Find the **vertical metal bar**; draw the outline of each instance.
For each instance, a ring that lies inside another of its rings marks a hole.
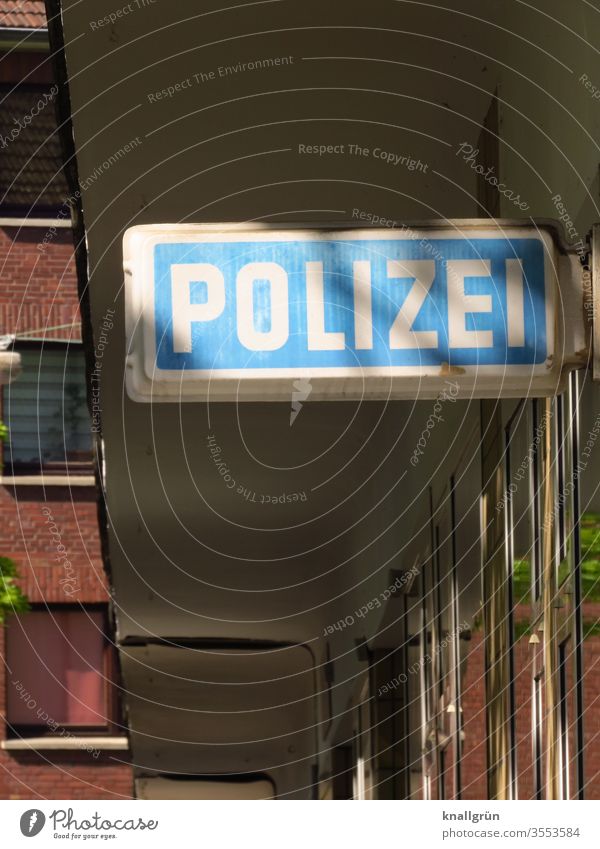
[[[569,766],[570,762],[569,755],[568,716],[568,686],[567,673],[568,639],[559,645],[559,728],[560,750],[562,795],[562,799],[569,799],[570,795],[569,778]]]
[[[574,607],[573,616],[574,679],[575,693],[575,745],[576,785],[576,798],[581,800],[585,799],[584,740],[584,680],[582,583],[581,540],[580,524],[581,520],[581,508],[579,476],[580,472],[579,457],[579,440],[580,430],[579,407],[579,374],[575,370],[571,375],[569,391],[571,454],[573,461],[573,521],[572,534],[573,568],[572,578]]]
[[[565,502],[561,497],[565,492],[566,468],[566,462],[564,441],[565,433],[564,396],[558,396],[556,400],[556,440],[555,444],[557,473],[558,513],[557,519],[556,536],[557,565],[564,561],[567,555],[566,548],[566,515]]]
[[[543,748],[542,721],[542,692],[541,673],[535,675],[532,684],[533,695],[532,696],[532,722],[533,738],[534,760],[534,795],[536,800],[542,800],[544,792],[544,784],[542,754]]]
[[[481,402],[482,456],[482,563],[486,698],[486,729],[488,796],[492,800],[508,800],[511,794],[510,777],[510,741],[506,689],[508,684],[506,598],[506,562],[504,520],[494,508],[505,491],[504,468],[504,433],[500,403],[492,400]]]
[[[548,398],[544,400],[546,413],[551,422],[551,426],[546,428],[543,461],[544,516],[543,531],[543,618],[545,721],[546,777],[546,796],[548,800],[557,800],[561,798],[560,754],[558,732],[558,640],[556,606],[557,582],[556,520],[557,512],[557,477],[554,462],[554,454],[556,446],[556,404],[554,399]]]
[[[429,734],[434,731],[432,743],[430,747],[432,768],[436,775],[436,788],[439,769],[437,738],[437,727],[433,728],[433,722],[436,718],[436,669],[434,648],[437,625],[435,614],[435,587],[434,566],[436,555],[433,497],[433,490],[430,486],[429,491],[430,523],[430,539],[431,551],[427,570],[428,578],[426,583],[427,589],[426,597],[427,651],[425,667],[427,686],[427,706],[428,730]],[[431,777],[429,783],[430,799],[433,787]]]
[[[435,587],[434,604],[436,624],[436,640],[435,653],[437,657],[437,694],[438,698],[442,696],[444,691],[444,677],[446,672],[443,653],[438,650],[444,635],[443,630],[442,607],[443,602],[442,593],[442,569],[440,561],[441,557],[440,536],[440,529],[438,524],[435,529],[435,538],[436,550],[434,560],[434,577]]]
[[[452,654],[454,693],[454,721],[453,725],[454,747],[454,777],[455,799],[460,800],[462,796],[462,741],[461,737],[462,729],[460,663],[460,643],[458,633],[460,611],[459,606],[458,571],[456,537],[456,506],[455,479],[453,475],[450,480],[451,541],[452,551],[451,577],[452,631],[453,638],[451,643],[452,649]]]
[[[542,560],[541,553],[541,525],[540,490],[541,485],[539,445],[541,441],[541,433],[542,425],[540,421],[538,401],[535,399],[530,402],[531,420],[530,434],[533,448],[533,457],[530,470],[532,548],[531,583],[532,624],[535,625],[539,612],[539,606],[542,592],[541,569]],[[536,650],[534,660],[532,687],[532,713],[531,718],[532,754],[534,773],[534,798],[538,800],[543,799],[543,739],[541,731],[542,713],[542,695],[541,682]],[[546,419],[544,419],[544,426],[548,426]]]
[[[541,481],[540,470],[540,460],[539,445],[541,437],[538,432],[542,426],[540,421],[538,404],[537,400],[533,400],[531,404],[532,418],[532,426],[531,431],[533,450],[533,461],[530,467],[530,487],[532,495],[532,501],[531,505],[532,515],[533,546],[532,555],[532,601],[535,607],[539,603],[541,596],[541,525],[540,492]]]
[[[407,672],[409,664],[408,645],[409,638],[408,631],[408,610],[409,602],[407,596],[403,595],[403,608],[402,645],[400,651],[400,661],[401,671],[406,674],[402,684],[402,709],[401,713],[402,743],[401,749],[402,765],[402,799],[408,799],[411,795],[411,782],[410,747],[409,743],[410,737],[410,724],[409,719],[410,701],[409,678]]]
[[[423,798],[428,801],[431,797],[431,782],[430,777],[427,773],[427,738],[429,726],[429,703],[428,672],[427,663],[425,662],[427,646],[427,629],[428,625],[427,610],[427,580],[428,564],[423,562],[420,575],[421,581],[421,621],[420,644],[420,665],[419,672],[421,695],[420,703],[421,709],[421,754],[423,785]],[[429,496],[430,506],[430,523],[431,519],[432,498],[430,490]]]
[[[508,640],[507,652],[508,672],[508,693],[509,751],[510,773],[509,780],[511,799],[517,799],[517,766],[516,721],[515,672],[514,645],[515,640],[514,627],[514,601],[513,582],[514,560],[514,523],[513,496],[510,490],[509,484],[511,480],[511,467],[510,426],[505,431],[504,472],[506,502],[505,517],[505,562],[507,634]]]
[[[438,799],[446,799],[445,769],[446,761],[445,750],[439,746],[438,736],[439,732],[439,712],[441,701],[444,691],[444,679],[445,669],[443,652],[439,650],[443,639],[442,618],[442,607],[440,549],[440,527],[435,525],[435,550],[433,560],[434,573],[433,578],[432,600],[436,625],[436,639],[433,648],[432,662],[434,678],[434,715],[436,723],[436,751],[439,764],[437,772]]]

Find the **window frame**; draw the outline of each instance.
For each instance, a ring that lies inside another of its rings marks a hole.
[[[53,730],[47,723],[35,724],[25,724],[11,721],[8,700],[5,696],[5,715],[4,719],[6,740],[16,740],[45,737],[49,739],[65,737],[64,730],[77,737],[111,737],[122,732],[118,655],[116,646],[110,638],[110,624],[108,604],[103,602],[81,603],[31,603],[29,612],[18,615],[24,617],[35,612],[45,612],[54,619],[54,614],[61,612],[76,612],[85,613],[99,612],[103,614],[102,644],[102,664],[103,702],[106,719],[106,723],[89,725],[84,724],[61,722],[52,717],[53,721],[57,726],[57,730]],[[10,639],[10,621],[4,625],[4,655],[8,656],[8,647]]]
[[[83,362],[83,371],[85,383],[85,413],[89,420],[90,449],[88,458],[80,460],[70,460],[65,456],[61,459],[43,463],[40,457],[38,462],[11,461],[10,440],[10,423],[8,419],[7,398],[7,390],[11,391],[9,385],[0,389],[0,417],[9,428],[9,437],[5,444],[0,445],[0,469],[4,477],[14,478],[35,477],[45,478],[60,477],[88,477],[94,474],[94,456],[92,424],[89,415],[87,387],[87,375],[85,367],[85,354],[82,342],[78,340],[30,339],[17,339],[12,346],[12,350],[19,353],[32,351],[41,356],[46,349],[53,352],[62,351],[66,357],[71,350],[81,355]],[[65,451],[64,428],[61,432]]]

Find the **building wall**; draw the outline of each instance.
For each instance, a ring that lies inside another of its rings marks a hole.
[[[463,800],[475,800],[485,798],[486,764],[484,661],[482,646],[483,634],[474,634],[463,685],[462,703],[465,726],[465,738],[462,762]],[[531,655],[528,636],[523,636],[517,642],[515,648],[515,691],[517,706],[516,726],[517,730],[517,763],[518,799],[534,799],[534,787],[532,761],[531,716]],[[600,784],[597,779],[600,772],[600,712],[598,708],[600,689],[600,636],[591,636],[584,643],[585,695],[584,701],[586,714],[585,733],[586,746],[585,753],[586,799],[600,799]],[[571,726],[569,733],[571,752],[573,746],[574,730]],[[571,781],[575,777],[571,768]]]
[[[100,548],[95,486],[58,486],[47,482],[43,485],[0,485],[0,555],[9,557],[17,563],[21,577],[21,587],[32,603],[107,603],[109,599]],[[19,226],[0,226],[0,333],[79,343],[81,333],[71,231],[65,228]],[[128,751],[45,750],[41,751],[17,751],[0,748],[0,798],[21,799],[111,799],[131,797],[133,790]],[[48,81],[48,67],[32,72],[44,57],[15,55],[10,61],[2,60],[2,80],[10,82],[30,74],[27,81]],[[7,737],[5,715],[8,690],[18,678],[18,670],[8,671],[5,663],[0,665],[0,746]],[[64,583],[66,574],[56,551],[57,545],[64,545],[71,567],[69,584]],[[5,657],[5,632],[0,627],[0,657]],[[31,217],[41,217],[32,209]]]
[[[389,549],[400,548],[413,522],[406,516],[421,487],[409,480],[399,489],[382,487],[378,476],[360,494],[358,531],[337,544],[337,526],[327,525],[322,533],[336,540],[336,547],[308,563],[289,560],[288,553],[300,549],[297,529],[281,543],[232,530],[231,523],[262,529],[288,520],[226,497],[201,439],[203,418],[200,409],[151,409],[122,400],[122,374],[124,365],[120,235],[130,224],[183,220],[219,220],[289,216],[285,220],[311,219],[351,218],[357,206],[398,220],[443,215],[459,217],[477,213],[474,172],[457,158],[455,147],[466,139],[473,141],[501,72],[489,56],[513,55],[514,41],[500,46],[473,23],[456,25],[445,12],[422,21],[422,10],[398,8],[391,19],[389,4],[376,3],[366,12],[359,3],[348,3],[342,12],[314,3],[273,8],[269,31],[251,41],[244,37],[254,29],[254,10],[236,10],[235,17],[206,16],[197,25],[176,26],[181,10],[154,10],[97,32],[82,4],[64,2],[80,178],[89,183],[83,195],[90,249],[93,326],[97,332],[107,306],[118,310],[107,356],[103,397],[113,557],[121,606],[121,633],[135,636],[141,625],[156,634],[253,638],[273,635],[282,640],[315,642],[325,626],[379,594],[387,579],[387,569],[374,570],[384,559],[379,532],[390,521]],[[342,431],[345,410],[307,405],[289,440],[288,414],[265,406],[242,413],[244,434],[274,468],[304,463],[315,440]],[[431,165],[426,180],[367,158],[361,169],[353,155],[324,160],[301,158],[297,147],[308,140],[359,144],[418,154]],[[203,69],[278,53],[296,55],[295,63],[269,76],[249,75],[203,83],[178,97],[156,99],[152,94]],[[481,797],[485,792],[485,727],[483,678],[477,652],[468,668],[473,726],[466,743],[473,772],[464,779]],[[236,440],[234,410],[221,408],[210,423],[237,475],[255,489],[271,487],[273,480],[254,468]],[[344,650],[334,646],[337,680],[333,713],[344,710],[359,660],[347,647],[376,630],[377,621],[357,633],[343,631]],[[409,416],[409,405],[395,405],[385,421],[382,455],[395,443],[397,425]],[[301,516],[307,523],[335,506],[347,480],[339,476],[330,503],[315,498]],[[342,565],[326,590],[341,601],[331,617],[327,608],[305,616],[325,595],[320,575]],[[432,405],[423,405],[412,414],[414,422],[397,454],[414,446]],[[529,183],[503,152],[502,175],[529,199]],[[414,125],[454,141],[448,150],[438,150],[437,140],[417,141],[405,128]],[[442,480],[433,450],[419,470],[419,478]],[[370,54],[384,58],[381,66],[363,63],[351,66],[344,57]],[[354,430],[356,443],[373,435],[366,413]],[[340,61],[300,61],[329,53],[333,32]],[[452,38],[482,48],[488,59],[444,40],[452,29]],[[220,524],[197,496],[200,490],[228,521]],[[355,478],[364,481],[375,454],[351,470]],[[432,42],[397,34],[407,26],[437,40]],[[386,474],[397,479],[396,456],[389,451]],[[438,66],[421,78],[424,51]],[[546,195],[542,204],[536,200],[534,214],[553,213]],[[441,185],[431,178],[434,167],[452,178]],[[455,432],[450,412],[439,440]],[[502,138],[515,136],[503,111]],[[363,576],[359,599],[345,597]],[[155,13],[168,22],[157,39]],[[185,433],[185,456],[172,435]],[[141,134],[133,156],[121,154]],[[477,81],[477,87],[453,85],[462,78]],[[390,71],[413,59],[413,70]],[[235,561],[249,555],[253,561],[238,569]],[[536,146],[539,138],[526,132],[519,135]],[[382,507],[376,501],[378,489],[389,497]],[[242,622],[231,625],[231,608],[240,614]],[[322,540],[310,524],[311,545]],[[110,171],[102,165],[121,151]],[[190,20],[199,8],[188,2]],[[347,459],[337,447],[339,466]],[[512,82],[526,92],[517,74]],[[464,4],[479,14],[480,4]],[[206,547],[199,557],[198,537]],[[255,599],[266,598],[264,610]]]
[[[10,333],[53,339],[79,340],[81,336],[78,309],[77,285],[74,268],[72,235],[69,229],[50,228],[50,221],[47,227],[0,227],[0,265],[2,280],[0,291],[0,334]]]

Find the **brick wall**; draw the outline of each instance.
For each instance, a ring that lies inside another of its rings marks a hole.
[[[483,635],[475,632],[470,648],[462,701],[465,736],[462,765],[463,771],[463,799],[487,799],[485,702]],[[592,636],[584,641],[585,765],[586,789],[586,799],[600,799],[600,636]],[[517,750],[518,795],[520,799],[533,798],[534,780],[532,757],[531,716],[531,655],[529,637],[519,638],[515,647],[515,679]],[[571,670],[567,681],[569,722],[573,723],[574,709],[574,696],[572,688],[572,657],[569,664]],[[572,757],[574,741],[574,730],[572,724],[569,730],[569,744]],[[574,787],[574,765],[571,761],[570,780]],[[591,618],[596,606],[585,611]]]
[[[462,704],[463,713],[462,717],[464,733],[462,760],[462,799],[487,799],[486,750],[486,730],[483,633],[474,632],[469,646],[466,673],[463,681]]]
[[[9,59],[6,55],[0,63],[0,83],[13,83],[25,79],[27,83],[53,83],[52,56],[35,52],[29,53],[20,53],[12,51]]]
[[[15,333],[19,335],[28,334],[38,337],[79,340],[80,336],[77,289],[73,256],[72,235],[69,229],[57,229],[53,234],[48,227],[26,227],[20,228],[0,227],[0,271],[2,283],[0,287],[0,334]],[[67,325],[64,329],[54,331],[49,328]]]
[[[3,553],[13,558],[19,565],[23,578],[21,585],[32,602],[102,602],[108,599],[100,552],[96,512],[95,489],[89,488],[46,487],[46,501],[38,487],[0,487],[0,539]],[[0,750],[0,798],[101,799],[128,797],[132,796],[132,776],[125,752],[105,752],[96,758],[88,752],[10,752]],[[65,546],[75,579],[68,587],[78,591],[68,596],[59,582],[64,576],[62,567],[54,564],[56,542],[51,538],[43,508],[49,510]],[[0,715],[4,716],[6,687],[11,686],[3,664],[0,668]],[[4,635],[0,633],[0,654],[4,655]],[[3,721],[0,730],[0,738],[6,738],[6,729]]]
[[[51,752],[26,752],[12,753],[1,752],[0,757],[0,799],[57,799],[91,800],[132,798],[133,790],[130,765],[128,765],[125,752],[104,753],[97,759],[84,752],[61,753]]]
[[[91,488],[78,488],[71,491],[61,487],[46,487],[47,500],[36,487],[0,487],[0,543],[2,553],[11,557],[18,563],[23,579],[21,583],[31,602],[103,602],[108,598],[100,553],[96,512],[95,490]],[[127,752],[104,752],[98,757],[84,751],[44,752],[18,752],[0,750],[0,798],[97,799],[128,797],[132,796],[132,775]],[[50,509],[73,568],[75,583],[69,583],[70,589],[76,588],[77,592],[67,596],[59,580],[65,576],[61,566],[55,564],[55,541],[51,538],[42,508]],[[4,663],[0,667],[0,739],[7,738],[4,720],[6,689],[10,684]],[[0,655],[4,656],[4,634],[0,632]]]
[[[97,519],[96,493],[94,487],[34,486],[0,486],[0,554],[11,557],[19,566],[22,587],[32,602],[63,603],[108,601],[108,595],[101,557]],[[58,230],[51,234],[47,228],[5,228],[0,228],[0,333],[15,333],[75,340],[80,338],[78,303],[70,230]],[[117,799],[133,795],[132,774],[127,752],[103,752],[95,758],[92,751],[8,751],[0,749],[0,798],[25,799]],[[5,664],[0,664],[0,739],[6,739],[5,715],[7,679]],[[65,593],[65,583],[59,582],[67,576],[55,550],[59,542],[64,545],[71,568],[70,594]],[[4,634],[0,628],[0,656],[4,656]],[[47,331],[59,325],[69,325],[61,330]],[[49,531],[50,521],[54,524],[54,536]],[[37,248],[45,239],[44,250]]]
[[[88,602],[98,602],[107,600],[106,583],[100,551],[96,506],[96,495],[94,487],[59,487],[47,485],[44,492],[41,487],[23,486],[0,486],[0,537],[2,541],[2,553],[19,563],[22,580],[21,585],[31,601],[63,602],[80,600]],[[60,542],[64,544],[74,580],[69,583],[70,594],[64,592],[66,572],[58,558],[56,547]],[[52,525],[53,536],[50,531],[49,520]]]

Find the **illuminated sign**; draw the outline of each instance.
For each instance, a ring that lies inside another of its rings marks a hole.
[[[563,329],[559,319],[559,252],[551,229],[512,225],[494,227],[480,222],[459,226],[389,229],[277,229],[273,227],[215,225],[136,227],[128,231],[124,241],[128,341],[127,388],[134,400],[288,400],[298,377],[312,382],[311,398],[405,398],[434,396],[449,374],[456,379],[462,395],[547,394],[555,391],[562,365]]]

